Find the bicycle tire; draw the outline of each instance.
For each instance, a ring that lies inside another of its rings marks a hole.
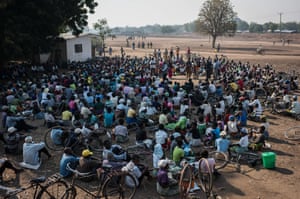
[[[40,191],[38,194],[37,199],[74,199],[70,197],[65,193],[69,193],[68,190],[68,185],[65,181],[61,180],[57,181],[48,185],[42,189]]]
[[[54,126],[54,127],[47,129],[45,134],[44,137],[44,141],[47,148],[54,151],[62,151],[64,147],[62,143],[62,145],[58,145],[54,144],[52,139],[51,136],[51,131],[54,129],[62,129],[62,127],[60,126]]]
[[[105,180],[102,191],[102,196],[106,199],[120,198],[123,199],[130,199],[134,198],[136,191],[137,186],[136,183],[135,179],[132,174],[128,173],[120,172],[119,173],[115,173]],[[125,182],[131,181],[132,185],[131,186]]]
[[[186,164],[181,171],[180,175],[179,184],[179,190],[181,198],[186,198],[189,192],[192,187],[193,179],[193,174],[192,167],[188,164]]]
[[[251,166],[255,166],[256,164],[258,163],[256,162],[261,160],[261,158],[257,153],[251,152],[244,152],[240,154],[240,157],[238,161],[238,165],[240,165],[242,161],[243,164],[243,162],[249,165],[250,164],[255,164],[255,165],[251,165]]]
[[[215,165],[215,169],[218,170],[224,168],[228,163],[229,162],[228,155],[223,152],[215,151],[211,151],[213,152],[209,152],[209,156],[210,158],[214,158],[216,163]]]
[[[209,196],[212,191],[213,183],[213,179],[211,169],[209,164],[207,160],[208,159],[202,158],[199,161],[198,175],[199,185],[204,192]],[[202,163],[204,162],[204,168],[206,168],[206,170],[205,170],[201,167],[203,167]]]
[[[292,127],[288,129],[284,132],[284,137],[289,140],[300,140],[300,126],[296,126]]]

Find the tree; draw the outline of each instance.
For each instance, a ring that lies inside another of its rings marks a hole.
[[[87,24],[88,13],[94,13],[94,10],[97,4],[94,0],[47,0],[25,0],[21,1],[13,0],[6,0],[0,2],[0,47],[1,51],[0,56],[0,65],[9,60],[14,59],[28,59],[34,61],[35,56],[44,51],[49,51],[52,45],[52,42],[56,40],[59,34],[66,31],[71,31],[76,35],[80,34]]]
[[[233,36],[236,30],[236,14],[233,10],[233,7],[230,1],[231,0],[206,0],[206,2],[204,2],[199,14],[199,31],[206,33],[212,36],[212,47],[215,48],[215,43],[218,36],[226,35]]]
[[[105,39],[108,37],[113,37],[111,38],[116,37],[110,33],[112,32],[111,29],[109,27],[106,19],[98,19],[98,22],[94,24],[94,29],[97,30],[101,40],[102,47],[104,54],[105,57]]]
[[[254,33],[259,33],[263,32],[263,25],[258,24],[253,22],[251,22],[249,28],[249,32]]]
[[[274,32],[277,28],[278,30],[278,25],[272,22],[267,22],[269,23],[264,23],[263,26],[263,31],[266,32]]]
[[[176,31],[177,30],[172,27],[174,26],[167,25],[163,25],[165,26],[161,26],[161,32],[164,34],[172,33]]]
[[[240,19],[238,17],[236,21],[237,25],[237,30],[244,31],[250,30],[249,29],[249,24],[245,21],[244,21]]]

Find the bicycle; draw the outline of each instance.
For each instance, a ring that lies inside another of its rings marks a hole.
[[[103,152],[103,144],[102,140],[99,136],[107,135],[107,137],[109,133],[104,129],[100,129],[96,131],[91,131],[85,134],[81,133],[82,136],[79,136],[75,143],[68,147],[77,148],[87,148],[94,152],[99,153]],[[46,132],[44,136],[44,141],[46,145],[50,150],[57,151],[61,151],[63,150],[70,135],[70,128],[66,128],[59,126],[54,126],[56,127],[49,128]],[[59,135],[55,136],[55,134],[56,133]],[[76,147],[78,146],[83,146],[81,147]],[[55,131],[59,131],[60,132],[55,132]]]
[[[61,176],[59,174],[55,174],[47,178],[44,177],[44,176],[32,179],[30,181],[28,186],[23,187],[16,189],[9,189],[11,188],[6,189],[7,193],[5,194],[4,199],[23,198],[44,199],[48,198],[52,199],[59,198],[64,194],[68,187],[67,183],[63,181],[60,180]],[[34,189],[33,193],[28,190]]]
[[[195,164],[186,163],[181,171],[179,183],[180,197],[183,198],[193,198],[198,199],[203,198],[207,198],[212,195],[213,179],[211,170],[209,169],[209,165],[206,159],[202,158]],[[197,185],[199,186],[195,186],[195,182]]]
[[[256,153],[248,151],[242,152],[240,153],[229,151],[228,154],[223,152],[217,151],[213,151],[209,152],[209,157],[214,158],[216,163],[215,168],[217,170],[219,170],[225,168],[230,162],[230,164],[234,164],[236,167],[237,171],[240,171],[241,162],[242,163],[246,162],[249,166],[253,167],[256,166],[257,162],[260,161],[261,161],[261,157]]]
[[[118,170],[114,170],[110,167],[104,167],[99,177],[99,183],[96,193],[91,192],[91,191],[79,184],[75,182],[77,179],[81,179],[93,177],[97,175],[96,173],[92,172],[86,173],[82,173],[75,169],[71,168],[69,163],[66,168],[74,174],[68,188],[65,191],[61,198],[66,199],[75,199],[77,195],[77,189],[80,189],[92,198],[97,199],[103,198],[107,199],[112,198],[132,199],[136,192],[136,182],[134,178],[130,173],[124,172]],[[130,181],[133,186],[129,186],[126,182]],[[41,195],[42,197],[44,192],[43,191]]]
[[[293,140],[295,141],[300,139],[300,126],[293,126],[295,127],[288,128],[284,133],[284,137],[289,140]]]

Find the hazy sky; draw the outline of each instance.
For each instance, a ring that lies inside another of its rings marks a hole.
[[[191,22],[197,18],[201,7],[205,0],[95,0],[99,3],[95,14],[89,16],[89,27],[99,19],[106,18],[110,27],[140,26],[157,24],[166,25],[172,25],[176,24],[180,25],[189,22]],[[271,21],[279,23],[279,13],[282,13],[282,22],[288,22],[293,21],[300,22],[300,0],[231,0],[235,11],[241,19],[247,21],[248,23],[255,22],[262,24]]]

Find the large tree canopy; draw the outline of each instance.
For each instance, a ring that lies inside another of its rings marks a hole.
[[[198,25],[198,30],[202,32],[206,33],[212,36],[212,45],[213,49],[215,46],[216,38],[219,36],[226,35],[226,34],[230,35],[234,35],[234,34],[236,30],[236,23],[235,19],[237,14],[233,11],[233,7],[230,1],[231,0],[206,0],[208,1],[204,2],[199,14]]]
[[[31,59],[38,53],[49,49],[51,43],[60,33],[68,30],[77,35],[81,33],[87,24],[88,13],[94,13],[94,10],[97,4],[94,0],[3,0],[0,4],[0,47],[1,51],[0,56],[0,64],[11,59]]]

